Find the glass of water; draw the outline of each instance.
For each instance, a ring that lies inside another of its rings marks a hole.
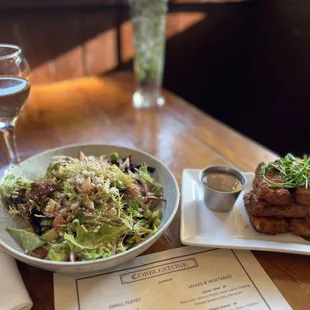
[[[14,130],[16,121],[28,97],[30,89],[29,77],[30,73],[30,68],[23,54],[22,50],[19,46],[8,44],[0,44],[0,130],[3,136],[6,148],[4,152],[7,157],[8,164],[0,169],[0,177],[6,174],[9,168],[19,163],[19,158],[16,147]]]
[[[165,102],[164,98],[161,93],[164,66],[165,50],[165,34],[166,22],[167,0],[129,0],[131,8],[131,16],[133,27],[133,32],[135,52],[134,61],[134,70],[137,88],[133,96],[133,105],[137,108],[146,108],[162,106]]]

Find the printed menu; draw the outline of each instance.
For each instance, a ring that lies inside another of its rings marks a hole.
[[[138,257],[125,264],[120,265],[111,269],[91,274],[66,275],[54,274],[55,310],[68,309],[91,310],[95,309],[120,310],[152,310],[163,309],[198,310],[202,309],[215,310],[223,309],[228,310],[248,309],[253,310],[276,309],[286,310],[291,308],[250,251],[207,248],[183,247],[175,249]]]

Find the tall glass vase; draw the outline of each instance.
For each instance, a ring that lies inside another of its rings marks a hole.
[[[166,22],[167,0],[129,0],[131,8],[131,15],[133,27],[133,32],[135,52],[134,61],[134,71],[137,87],[132,100],[134,107],[139,108],[149,108],[161,106],[166,102],[161,94],[164,67],[165,51],[165,34]]]

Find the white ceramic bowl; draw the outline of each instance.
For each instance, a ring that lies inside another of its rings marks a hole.
[[[145,162],[156,169],[155,174],[155,178],[163,185],[164,191],[164,197],[168,200],[163,210],[163,218],[160,226],[158,232],[143,242],[125,252],[106,258],[92,261],[72,262],[57,262],[39,259],[26,255],[21,247],[10,234],[6,231],[6,227],[10,226],[15,227],[20,227],[23,223],[16,218],[12,219],[0,201],[0,244],[7,252],[18,260],[30,265],[55,272],[62,273],[75,273],[96,271],[106,269],[125,262],[137,256],[142,253],[148,248],[161,236],[171,223],[177,211],[180,197],[178,185],[173,175],[168,168],[152,156],[140,150],[112,145],[73,145],[49,150],[34,156],[24,161],[12,170],[12,173],[17,176],[22,176],[30,180],[34,180],[43,176],[49,163],[52,161],[52,156],[63,155],[77,157],[79,151],[83,152],[87,155],[92,155],[97,156],[113,152],[117,152],[123,157],[131,155],[133,163],[138,164]]]

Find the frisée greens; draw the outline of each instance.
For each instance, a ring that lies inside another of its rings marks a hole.
[[[56,261],[76,261],[91,260],[108,257],[125,251],[156,233],[161,223],[162,215],[162,207],[165,202],[162,185],[153,178],[154,169],[143,162],[139,167],[133,164],[130,157],[121,159],[118,153],[98,157],[88,156],[80,152],[77,158],[62,156],[55,157],[49,166],[43,178],[33,181],[12,175],[7,175],[2,182],[0,188],[1,200],[12,216],[21,216],[27,220],[29,227],[25,229],[19,229],[8,227],[7,231],[19,240],[26,253],[39,258]]]

